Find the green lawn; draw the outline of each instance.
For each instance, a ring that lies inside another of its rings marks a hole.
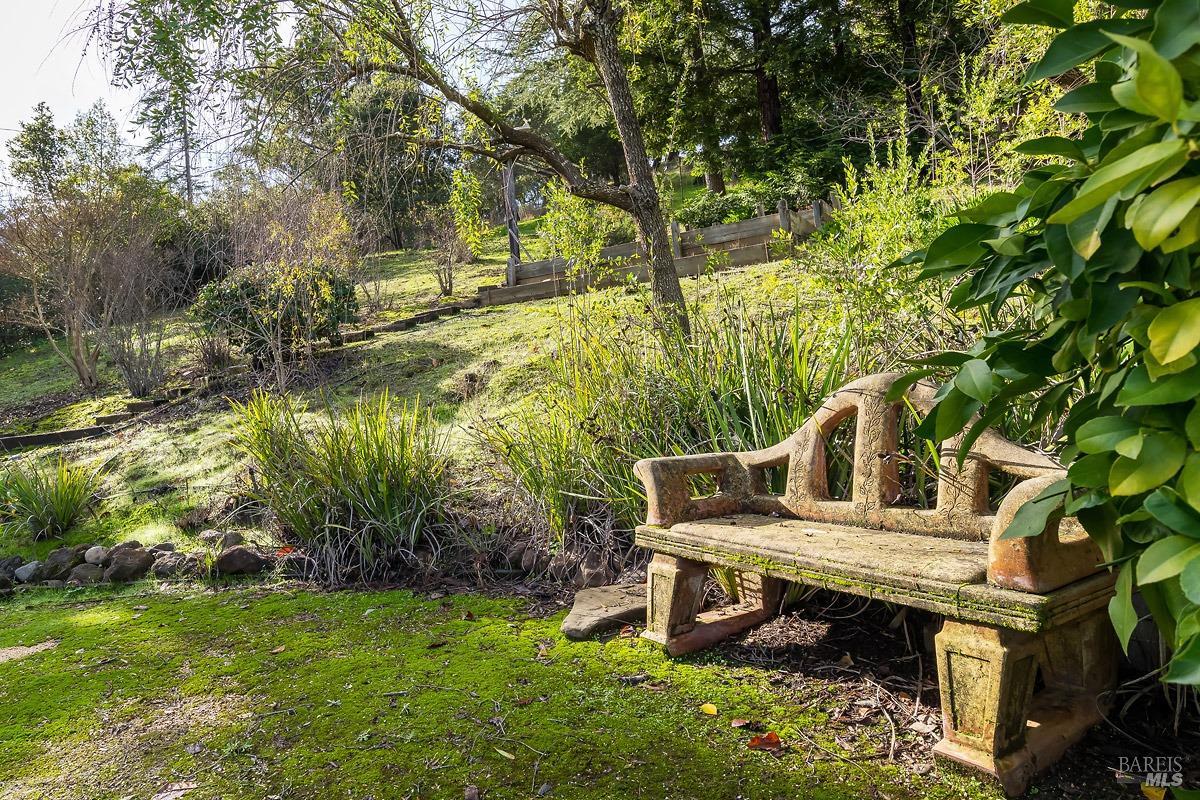
[[[531,616],[524,601],[468,595],[428,598],[405,591],[320,593],[283,588],[212,591],[192,586],[167,594],[131,589],[21,598],[0,608],[0,649],[54,642],[50,649],[0,663],[0,796],[13,800],[40,798],[150,798],[170,784],[194,785],[185,800],[251,798],[459,798],[474,784],[484,798],[528,798],[546,785],[554,798],[950,798],[998,796],[974,779],[937,771],[922,777],[877,759],[865,761],[833,739],[820,684],[801,691],[776,688],[771,668],[738,666],[717,654],[672,661],[638,638],[572,644],[557,632],[562,615]],[[749,734],[730,726],[734,718],[752,719],[778,732],[789,749],[779,758],[746,748]],[[874,750],[888,736],[882,722],[851,735],[859,752]],[[706,702],[718,708],[713,717],[700,712]]]

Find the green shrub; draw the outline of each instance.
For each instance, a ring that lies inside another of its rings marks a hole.
[[[712,192],[707,190],[697,195],[676,213],[677,220],[691,229],[708,227],[719,224],[740,221],[753,218],[756,213],[756,207],[762,200],[758,191],[741,188],[730,190],[723,194]]]
[[[538,239],[544,256],[563,258],[573,269],[590,269],[599,263],[601,249],[611,245],[634,241],[636,233],[631,216],[622,211],[574,196],[557,180],[546,186],[547,212],[540,220]]]
[[[249,265],[205,286],[198,294],[191,312],[207,333],[224,335],[232,344],[241,348],[259,364],[293,360],[307,351],[312,342],[323,337],[336,338],[341,325],[355,320],[358,308],[354,284],[342,270],[319,265],[291,266],[283,263]]]
[[[988,422],[1022,399],[1038,410],[1031,423],[1052,426],[1068,475],[1021,509],[1003,537],[1041,536],[1052,515],[1076,514],[1110,566],[1120,569],[1109,614],[1124,647],[1139,619],[1131,597],[1137,587],[1173,655],[1163,680],[1200,686],[1200,159],[1200,80],[1194,4],[1160,0],[1118,5],[1115,17],[1076,26],[1070,4],[1033,0],[1011,8],[1005,19],[1064,28],[1028,76],[1035,79],[1075,73],[1095,58],[1093,81],[1073,89],[1056,104],[1060,111],[1086,114],[1089,128],[1074,138],[1047,136],[1023,142],[1016,151],[1051,163],[1032,167],[1013,191],[997,193],[958,213],[960,221],[912,258],[924,264],[924,275],[953,281],[952,301],[958,310],[1017,308],[1019,323],[989,332],[964,352],[943,353],[913,377],[951,368],[938,405],[922,424],[926,435],[941,441],[967,428],[960,455]],[[1084,35],[1097,37],[1091,46],[1076,46]]]
[[[101,473],[59,459],[54,465],[30,464],[11,466],[0,473],[0,527],[11,535],[25,534],[36,540],[62,537],[79,523],[100,501]]]
[[[644,488],[631,470],[637,459],[697,452],[756,449],[777,443],[798,429],[821,399],[844,381],[845,339],[823,352],[826,343],[805,333],[805,316],[768,309],[758,314],[724,297],[710,315],[694,309],[692,338],[596,303],[579,303],[564,323],[549,386],[536,406],[511,421],[484,423],[477,428],[482,442],[540,509],[556,537],[572,536],[599,514],[611,518],[618,530],[630,530],[644,518]]]
[[[285,543],[298,546],[317,561],[321,578],[331,583],[378,580],[414,563],[418,550],[436,552],[448,502],[452,499],[445,439],[428,413],[415,405],[392,403],[386,393],[339,411],[328,408],[308,426],[301,420],[307,410],[286,396],[275,396],[259,391],[244,404],[233,404],[239,420],[234,447],[251,460],[250,496],[270,512]]]

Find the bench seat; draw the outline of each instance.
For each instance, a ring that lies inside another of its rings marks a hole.
[[[637,528],[636,543],[652,551],[818,587],[903,604],[958,619],[997,625],[1013,630],[1037,632],[1107,604],[1115,576],[1105,571],[1048,594],[1032,594],[987,584],[989,543],[945,538],[751,514],[736,514],[680,523],[669,527],[646,525]]]
[[[1045,453],[1019,445],[986,428],[968,442],[962,433],[942,443],[936,460],[937,502],[929,509],[906,505],[900,466],[910,458],[899,449],[902,413],[928,414],[938,402],[938,388],[926,383],[896,385],[900,375],[888,374],[864,377],[831,394],[797,432],[765,450],[678,455],[639,461],[634,468],[646,489],[647,515],[635,542],[654,554],[647,568],[647,626],[642,635],[677,655],[700,650],[769,619],[787,603],[789,581],[917,608],[942,616],[941,630],[934,636],[944,737],[933,749],[937,757],[993,774],[1009,794],[1021,794],[1033,775],[1051,765],[1105,715],[1116,681],[1116,642],[1106,610],[1116,578],[1100,550],[1075,521],[1062,520],[1067,483],[1063,465]],[[850,486],[831,492],[828,466],[835,429],[854,418]],[[726,569],[735,603],[704,612],[705,582],[712,568]],[[1045,523],[1035,536],[1005,536],[1011,522],[1030,504],[1044,504],[1031,518]],[[1010,485],[1001,500],[991,496],[1000,476]]]

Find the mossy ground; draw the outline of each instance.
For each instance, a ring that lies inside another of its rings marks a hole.
[[[467,785],[477,786],[485,798],[531,798],[546,783],[556,798],[977,798],[999,796],[975,780],[937,771],[923,778],[878,761],[859,761],[830,737],[820,697],[778,689],[771,668],[739,666],[717,655],[672,660],[637,638],[573,643],[557,632],[562,615],[531,616],[524,601],[465,594],[433,599],[405,591],[320,593],[286,588],[213,590],[192,587],[168,593],[131,589],[24,598],[0,610],[0,648],[57,641],[55,648],[0,664],[0,794],[7,798],[147,798],[171,783],[196,784],[186,798],[461,798]],[[747,749],[748,735],[730,726],[734,717],[755,720],[778,732],[791,748],[780,758]],[[718,707],[715,717],[700,713],[705,702]]]

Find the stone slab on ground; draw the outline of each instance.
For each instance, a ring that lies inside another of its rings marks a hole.
[[[645,584],[620,584],[580,590],[576,595],[572,609],[562,623],[561,630],[567,638],[575,640],[587,639],[597,634],[621,628],[625,625],[644,625],[646,620],[647,594]]]

